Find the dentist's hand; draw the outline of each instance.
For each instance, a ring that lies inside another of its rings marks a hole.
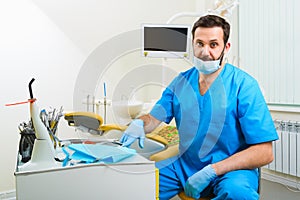
[[[123,146],[128,147],[137,139],[139,139],[139,145],[142,149],[144,146],[145,135],[144,126],[144,122],[140,119],[136,119],[132,121],[129,126],[125,131],[120,140],[121,143],[123,143],[122,147]]]
[[[200,193],[209,185],[211,181],[217,177],[215,170],[213,169],[211,165],[208,165],[201,170],[196,173],[190,177],[188,179],[185,186],[184,190],[186,195],[192,197],[196,199],[199,199],[200,197]]]

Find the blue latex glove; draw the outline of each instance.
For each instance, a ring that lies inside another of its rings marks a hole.
[[[211,165],[208,165],[201,170],[196,173],[190,177],[188,179],[185,185],[185,186],[184,190],[186,195],[192,197],[196,199],[199,199],[200,197],[200,193],[209,185],[211,181],[217,177],[217,176],[214,169],[213,169]]]
[[[123,143],[122,146],[127,147],[128,147],[137,139],[139,139],[139,145],[142,149],[144,146],[145,135],[144,128],[144,122],[140,119],[136,119],[132,121],[129,126],[125,131],[120,140],[121,143]]]

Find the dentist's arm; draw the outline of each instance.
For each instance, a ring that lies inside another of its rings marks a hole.
[[[246,149],[235,154],[223,160],[213,164],[207,166],[190,177],[188,179],[185,186],[185,193],[189,196],[193,197],[197,199],[200,198],[200,192],[202,192],[216,176],[224,174],[231,171],[243,169],[251,169],[258,168],[272,162],[273,158],[272,145],[272,141],[263,143],[252,145]]]
[[[273,161],[274,158],[272,148],[272,142],[266,142],[264,143],[256,144],[251,146],[246,149],[235,154],[219,162],[212,164],[212,166],[214,169],[217,175],[221,175],[226,173],[230,171],[242,169],[251,169],[258,168],[267,164]]]
[[[144,130],[146,133],[150,133],[151,132],[156,128],[158,127],[158,125],[162,122],[156,119],[156,118],[149,114],[145,114],[147,115],[144,115],[138,118],[142,120],[143,120],[144,124]]]
[[[129,126],[124,132],[120,140],[120,142],[124,144],[121,146],[129,147],[137,138],[139,141],[139,145],[142,149],[144,146],[145,133],[148,133],[153,131],[161,122],[148,113],[147,115],[140,116],[139,118],[132,121]]]

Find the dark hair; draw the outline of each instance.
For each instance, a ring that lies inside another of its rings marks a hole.
[[[195,22],[192,31],[192,35],[194,39],[195,30],[199,27],[204,27],[208,28],[215,27],[221,27],[223,30],[223,36],[224,44],[226,44],[229,38],[230,30],[230,26],[228,22],[223,18],[215,15],[207,15],[199,18],[198,21]]]

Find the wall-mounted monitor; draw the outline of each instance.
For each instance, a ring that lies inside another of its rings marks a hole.
[[[142,55],[146,57],[150,57],[173,58],[178,58],[189,57],[190,41],[191,39],[190,34],[190,26],[185,25],[163,24],[142,24]]]

